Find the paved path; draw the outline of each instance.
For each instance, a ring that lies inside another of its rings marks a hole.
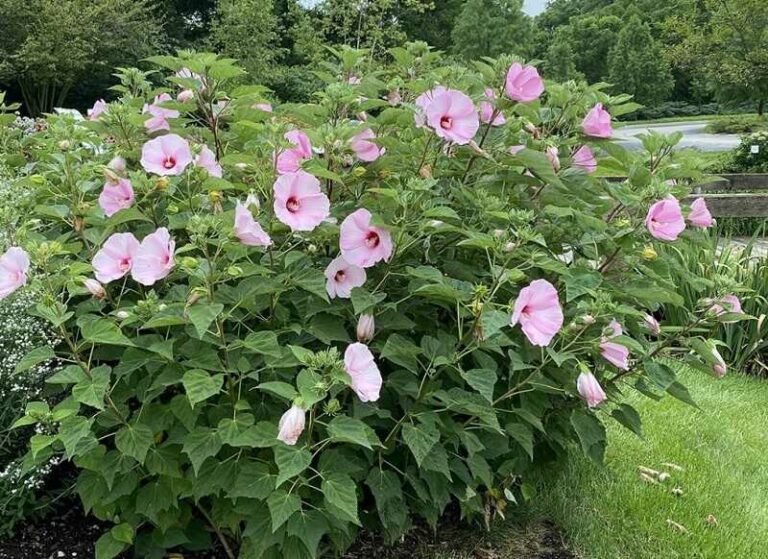
[[[620,140],[629,147],[635,149],[641,146],[641,141],[633,136],[650,131],[666,134],[670,134],[681,131],[684,135],[677,147],[682,148],[694,147],[706,151],[726,151],[738,147],[740,140],[740,136],[736,134],[712,134],[705,132],[706,121],[683,121],[655,124],[629,125],[615,129],[614,137]]]

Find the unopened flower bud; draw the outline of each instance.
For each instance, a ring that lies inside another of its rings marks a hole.
[[[648,330],[654,335],[657,336],[660,334],[661,328],[659,323],[651,314],[646,314],[643,319],[643,323]]]
[[[642,252],[642,256],[645,260],[652,261],[657,259],[658,255],[656,251],[653,246],[647,245]]]
[[[242,275],[243,271],[241,267],[232,265],[234,266],[229,266],[227,269],[227,274],[232,277],[238,277]]]
[[[116,313],[116,317],[121,320],[124,320],[130,317],[130,313],[126,311],[122,310]]]
[[[249,166],[245,163],[241,162],[237,163],[233,166],[239,170],[243,170],[247,168]]]
[[[393,90],[387,95],[387,100],[390,106],[397,106],[402,102],[402,98],[398,88]]]
[[[167,310],[167,304],[163,303],[162,303],[158,306],[158,310],[162,312],[163,311]]]
[[[59,149],[64,150],[69,150],[71,146],[71,142],[68,140],[63,140],[58,143],[58,145]]]
[[[474,140],[470,140],[469,144],[468,144],[470,148],[475,154],[481,156],[481,157],[485,157],[488,155]]]
[[[84,226],[84,220],[81,216],[76,216],[73,221],[73,229],[76,233],[80,233],[83,230]]]
[[[103,286],[100,282],[92,278],[88,278],[83,281],[85,287],[94,298],[98,299],[102,299],[106,296],[106,292]]]
[[[357,166],[359,167],[355,167],[353,171],[353,175],[358,178],[359,178],[363,177],[366,173],[366,168],[362,166]]]
[[[716,377],[720,378],[724,377],[727,371],[727,367],[722,357],[717,349],[713,347],[712,350],[712,355],[715,361],[712,368],[713,372]]]
[[[588,314],[583,316],[582,315],[581,321],[583,324],[588,326],[594,324],[596,320],[595,319],[593,315]]]
[[[379,178],[381,179],[385,179],[389,177],[391,173],[392,172],[388,169],[381,169],[378,174]]]
[[[427,179],[432,178],[432,169],[431,165],[427,164],[424,164],[419,170],[419,174],[422,178]]]
[[[515,250],[516,246],[517,246],[515,242],[510,241],[505,244],[503,248],[504,252],[511,252]]]
[[[375,321],[373,315],[369,314],[364,314],[359,317],[356,333],[358,342],[367,343],[373,339],[375,330]]]
[[[493,232],[494,237],[496,238],[500,238],[504,236],[506,232],[505,230],[501,229],[495,229]]]
[[[126,160],[123,157],[117,156],[111,159],[107,165],[108,168],[116,173],[121,174],[126,172],[127,166]]]
[[[222,201],[223,197],[221,192],[216,190],[211,190],[208,195],[210,202],[214,204],[219,203]]]
[[[115,184],[119,182],[120,178],[115,172],[108,168],[104,168],[104,169],[103,173],[107,181],[113,184]]]
[[[244,206],[249,209],[253,208],[257,213],[260,209],[260,202],[258,196],[253,193],[249,193],[245,201]]]
[[[546,149],[546,154],[552,166],[554,171],[557,172],[560,170],[561,166],[559,158],[559,151],[557,147],[552,146]]]
[[[539,139],[541,137],[541,133],[537,127],[531,123],[530,122],[525,125],[525,130],[532,135],[535,139]]]
[[[182,91],[177,95],[177,101],[184,103],[185,103],[194,99],[194,91],[193,91],[189,89],[186,89]]]
[[[307,252],[311,254],[315,254],[317,251],[317,246],[314,244],[309,244],[307,247]]]
[[[169,182],[168,178],[164,177],[158,177],[155,181],[155,189],[159,191],[164,191],[168,188]]]
[[[324,410],[328,415],[335,415],[341,411],[341,405],[338,399],[334,398],[325,403]]]
[[[445,224],[444,223],[444,222],[440,220],[430,220],[428,223],[431,227],[436,228],[440,227]]]
[[[196,258],[187,256],[179,259],[178,262],[181,267],[194,270],[198,267],[198,262]]]

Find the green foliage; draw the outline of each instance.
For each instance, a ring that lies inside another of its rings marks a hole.
[[[642,324],[643,314],[682,303],[681,286],[666,259],[646,261],[643,219],[650,203],[669,195],[684,196],[701,174],[693,159],[672,149],[677,139],[649,135],[640,153],[582,136],[579,123],[597,101],[617,115],[633,109],[626,96],[609,96],[597,85],[548,82],[544,98],[522,105],[499,95],[498,108],[507,116],[504,127],[482,126],[472,145],[447,144],[414,122],[415,99],[437,83],[465,92],[478,104],[488,87],[500,92],[511,58],[451,67],[422,44],[391,49],[394,64],[367,74],[366,51],[337,49],[338,60],[320,73],[326,84],[308,104],[283,104],[270,114],[252,107],[263,100],[263,87],[243,86],[244,74],[232,61],[208,53],[153,57],[152,61],[168,72],[168,90],[193,89],[194,100],[170,105],[181,112],[169,125],[198,151],[207,144],[225,169],[219,178],[192,164],[180,174],[158,178],[141,168],[142,148],[148,140],[142,107],[155,96],[135,97],[129,89],[95,122],[50,116],[46,133],[35,137],[27,152],[34,170],[34,210],[16,229],[16,241],[31,255],[30,285],[42,294],[31,312],[52,324],[63,338],[54,350],[67,366],[48,379],[56,403],[34,403],[23,422],[54,427],[31,438],[27,462],[32,465],[58,455],[80,468],[76,489],[87,511],[117,525],[99,538],[97,557],[112,557],[132,545],[140,556],[161,556],[165,549],[202,547],[213,533],[233,557],[308,557],[348,547],[362,525],[396,542],[419,518],[434,527],[450,502],[457,503],[464,517],[489,519],[512,503],[534,498],[528,481],[538,459],[559,457],[573,440],[596,462],[605,454],[605,420],[639,431],[638,415],[623,401],[623,392],[637,390],[655,399],[666,394],[690,402],[687,391],[659,358],[671,347],[691,347],[691,360],[704,369],[712,356],[696,349],[711,343],[683,329],[652,336]],[[274,215],[275,152],[286,148],[285,132],[298,128],[307,134],[316,150],[302,167],[321,179],[332,217],[310,232],[292,232]],[[166,226],[177,244],[172,272],[148,287],[129,279],[107,283],[103,297],[93,297],[82,285],[93,272],[93,256],[113,233],[130,232],[142,238]],[[367,269],[367,281],[347,298],[328,298],[323,272],[339,251],[340,223],[359,207],[370,210],[374,225],[390,232],[395,250],[387,260]],[[554,285],[564,312],[564,325],[547,348],[533,346],[509,317],[522,288],[539,278]],[[361,400],[344,355],[363,311],[375,315],[375,333],[368,345],[383,379],[381,394]],[[116,155],[124,157],[136,197],[132,207],[107,218],[98,205],[107,163]],[[233,235],[234,206],[251,194],[262,202],[252,215],[272,238],[270,247],[246,247]],[[633,352],[630,370],[620,372],[600,356],[600,343],[613,319],[623,323],[621,342]],[[609,396],[598,410],[589,409],[577,395],[577,372],[592,371]],[[349,139],[369,126],[386,153],[369,164],[355,158]],[[600,168],[592,176],[570,164],[570,153],[587,142],[599,154]],[[280,431],[280,418],[297,411],[307,421],[294,445]],[[717,319],[696,306],[686,309],[692,325],[709,324]],[[674,246],[704,243],[707,234],[691,229]],[[544,150],[558,146],[561,166],[556,172]],[[603,174],[627,175],[625,183],[608,183]],[[391,100],[392,83],[399,84],[400,99]],[[45,353],[35,351],[25,359],[32,364]],[[528,148],[512,155],[510,147],[522,144]],[[183,67],[198,77],[176,76]]]
[[[668,62],[664,59],[660,48],[653,38],[647,24],[642,23],[639,17],[633,15],[619,33],[616,44],[609,53],[609,80],[618,91],[632,94],[637,102],[646,105],[653,105],[666,100],[673,86],[673,81]]]
[[[478,59],[485,56],[496,57],[503,54],[514,55],[525,58],[529,53],[532,34],[532,21],[522,10],[523,0],[467,0],[457,18],[451,34],[453,44],[452,51],[465,60]]]
[[[720,133],[731,134],[746,134],[759,131],[767,127],[765,119],[757,117],[753,115],[735,115],[714,119],[707,124],[706,128],[706,132],[718,134]]]
[[[744,136],[732,156],[731,165],[732,172],[759,173],[764,173],[768,172],[768,131],[765,130]]]

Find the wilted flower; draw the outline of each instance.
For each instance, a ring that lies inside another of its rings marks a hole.
[[[324,273],[327,280],[326,285],[326,289],[330,297],[349,298],[353,288],[363,286],[366,280],[366,273],[364,269],[358,266],[349,263],[341,256],[339,256],[331,261]]]
[[[523,288],[515,302],[510,324],[514,326],[519,323],[530,343],[539,346],[547,346],[562,327],[564,318],[557,291],[553,285],[545,280],[539,279],[531,282],[529,286]]]
[[[611,115],[604,108],[602,103],[597,103],[588,113],[582,122],[582,130],[586,135],[599,138],[611,138],[612,132]]]
[[[320,190],[320,183],[316,177],[302,170],[291,173],[280,175],[273,186],[274,194],[274,210],[276,217],[294,231],[311,231],[327,218],[330,212],[330,203],[328,197]]]
[[[381,389],[383,382],[380,372],[376,364],[373,356],[367,346],[361,343],[353,343],[347,347],[344,357],[344,366],[351,379],[351,387],[363,403],[364,402],[375,401],[379,399]]]
[[[688,216],[688,221],[693,225],[700,228],[709,228],[713,226],[715,222],[703,198],[697,198],[691,205],[691,211]]]
[[[193,162],[198,167],[206,169],[211,176],[221,178],[223,173],[222,168],[216,159],[216,157],[212,150],[206,146],[202,146],[200,152]]]
[[[547,147],[546,154],[548,159],[554,171],[557,172],[560,170],[561,166],[559,158],[559,152],[558,148],[554,146]]]
[[[294,446],[305,428],[305,417],[306,413],[304,409],[294,404],[281,416],[278,426],[278,439],[288,445]]]
[[[115,233],[110,236],[94,257],[92,263],[95,273],[96,278],[102,283],[107,283],[121,278],[131,271],[135,257],[140,245],[137,239],[130,233]]]
[[[618,343],[610,341],[611,338],[621,336],[623,332],[621,326],[616,320],[612,320],[608,327],[608,334],[601,339],[600,347],[601,349],[601,354],[604,358],[617,367],[624,370],[628,370],[629,366],[628,359],[629,355],[629,351],[627,347]]]
[[[588,173],[593,173],[597,168],[597,161],[591,149],[587,145],[582,145],[579,149],[574,152],[572,156],[572,162],[574,166],[582,169]]]
[[[588,407],[592,408],[597,406],[605,400],[606,396],[602,388],[594,375],[590,372],[582,372],[577,379],[577,389],[580,395],[586,402]]]
[[[186,89],[182,91],[177,95],[177,101],[183,103],[193,100],[195,95],[194,91],[190,89]]]
[[[370,162],[374,161],[382,155],[384,150],[372,141],[377,137],[369,127],[353,137],[350,141],[350,147],[355,154],[361,161]]]
[[[97,299],[102,299],[106,296],[106,292],[104,286],[97,280],[92,278],[88,278],[83,281],[84,286],[93,297]]]
[[[143,285],[150,286],[161,279],[165,278],[171,271],[175,264],[174,255],[175,243],[166,228],[160,228],[144,238],[136,252],[131,270],[131,274],[134,280]]]
[[[108,104],[102,99],[98,99],[94,104],[92,108],[87,110],[87,120],[97,120],[102,114],[106,113],[108,109]]]
[[[380,261],[388,259],[392,253],[393,247],[390,233],[384,229],[370,224],[372,216],[368,210],[358,209],[343,220],[340,230],[340,245],[341,253],[348,262],[363,268],[371,267]]]
[[[248,246],[270,246],[272,241],[268,234],[264,231],[260,224],[256,221],[247,206],[242,205],[238,200],[235,211],[235,219],[234,228],[235,236],[244,244]]]
[[[539,98],[544,90],[544,84],[536,68],[532,66],[524,66],[517,62],[512,64],[507,73],[505,83],[505,91],[508,97],[512,100],[520,102],[530,102]]]
[[[127,164],[125,158],[118,156],[116,156],[111,159],[107,165],[109,169],[119,174],[125,173],[127,168]]]
[[[650,332],[654,335],[658,336],[661,332],[661,328],[659,323],[656,318],[649,314],[645,314],[643,319],[643,323]]]
[[[302,161],[312,158],[312,149],[310,141],[307,135],[298,130],[293,130],[285,133],[284,138],[290,142],[294,147],[279,151],[276,157],[276,169],[279,174],[293,173],[300,170]]]
[[[504,115],[499,111],[497,111],[493,103],[497,97],[493,89],[489,88],[486,88],[484,94],[485,99],[489,101],[483,101],[479,103],[479,114],[481,122],[495,126],[500,126],[506,123]],[[496,117],[493,116],[496,110]]]
[[[129,208],[133,205],[134,199],[134,192],[132,187],[131,180],[120,178],[115,183],[107,182],[104,186],[98,200],[100,207],[108,218],[121,210]]]
[[[26,284],[30,263],[28,254],[22,249],[18,247],[10,247],[0,258],[0,301]]]

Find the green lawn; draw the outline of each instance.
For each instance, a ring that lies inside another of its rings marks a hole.
[[[757,113],[744,113],[746,114],[710,115],[678,116],[653,119],[630,121],[620,121],[615,124],[616,127],[621,127],[631,125],[654,124],[660,124],[672,122],[705,121],[715,120],[728,117],[739,116],[748,116],[757,117]]]
[[[720,380],[685,371],[680,374],[702,409],[698,410],[670,398],[657,403],[641,397],[632,399],[644,419],[645,441],[617,425],[610,427],[606,467],[602,469],[579,456],[574,456],[562,470],[542,485],[536,512],[553,520],[564,532],[573,550],[585,559],[766,559],[768,553],[768,381],[732,375]],[[639,466],[670,473],[670,479],[658,485],[641,480]],[[684,469],[680,472],[663,463],[672,463]],[[683,491],[679,497],[673,493],[675,486]]]

